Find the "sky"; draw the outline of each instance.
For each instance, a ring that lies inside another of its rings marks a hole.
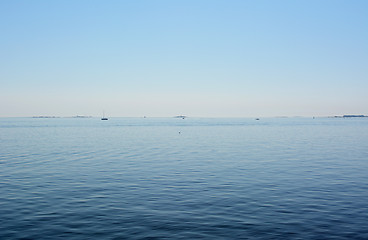
[[[0,0],[0,117],[20,117],[46,115],[53,116],[73,116],[77,115],[100,116],[104,110],[109,117],[169,117],[177,115],[186,115],[192,117],[262,117],[285,116],[325,116],[349,114],[368,114],[368,1],[364,0],[317,0],[259,0],[255,1],[241,0],[109,0],[52,0]]]

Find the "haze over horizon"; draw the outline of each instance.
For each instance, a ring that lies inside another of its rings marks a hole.
[[[1,65],[0,74],[1,91],[0,98],[0,117],[35,116],[39,115],[62,116],[88,115],[101,116],[104,109],[109,117],[168,117],[179,115],[198,117],[261,117],[284,116],[328,116],[348,114],[368,114],[368,1],[359,0],[353,1],[253,1],[233,0],[229,1],[209,0],[170,1],[166,0],[148,1],[99,1],[93,0],[67,1],[20,1],[2,0],[0,4],[0,61]]]

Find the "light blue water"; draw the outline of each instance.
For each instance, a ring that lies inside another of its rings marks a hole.
[[[108,122],[97,119],[66,119],[1,118],[0,123],[0,239],[368,239],[368,118],[330,119],[283,118],[275,119],[239,119],[111,118]]]

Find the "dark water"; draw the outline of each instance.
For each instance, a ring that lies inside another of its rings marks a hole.
[[[155,119],[113,118],[106,122],[95,119],[65,119],[1,118],[0,126],[0,239],[368,239],[368,119],[310,119],[298,118],[262,119],[258,121],[251,119]]]

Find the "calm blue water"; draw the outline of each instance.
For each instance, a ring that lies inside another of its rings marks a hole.
[[[112,118],[108,121],[101,121],[97,118],[85,119],[62,118],[58,119],[2,118],[0,122],[0,239],[368,239],[368,118],[330,119],[283,118],[275,119],[238,119]]]

